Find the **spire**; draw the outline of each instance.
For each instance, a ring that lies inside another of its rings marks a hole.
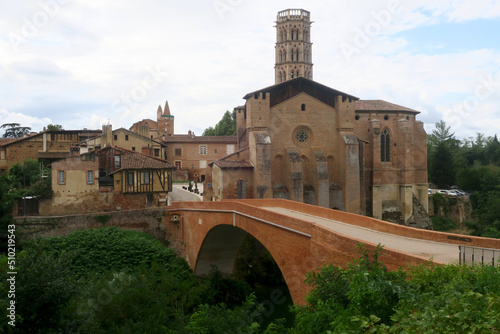
[[[157,121],[160,120],[163,113],[161,106],[160,104],[157,110]]]
[[[168,103],[168,99],[165,104],[164,113],[164,115],[170,115],[168,116],[172,115],[170,113],[170,111]]]

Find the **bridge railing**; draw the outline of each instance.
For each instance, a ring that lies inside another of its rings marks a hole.
[[[459,245],[459,263],[462,264],[472,265],[473,264],[483,264],[495,266],[500,265],[500,250],[495,249],[483,248],[469,246]]]

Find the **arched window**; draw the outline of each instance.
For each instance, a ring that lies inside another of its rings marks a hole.
[[[294,72],[292,70],[291,75],[292,80],[294,77]]]
[[[384,129],[381,135],[381,162],[390,162],[390,132],[386,129]]]
[[[291,52],[291,60],[293,63],[294,59],[295,52],[293,49]]]
[[[299,51],[297,48],[296,53],[296,61],[299,61]]]
[[[281,50],[279,53],[279,62],[282,63],[283,61],[283,53]]]

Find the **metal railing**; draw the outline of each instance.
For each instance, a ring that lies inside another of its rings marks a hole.
[[[459,263],[462,264],[472,265],[475,264],[490,265],[495,266],[500,264],[500,250],[493,249],[459,245]]]

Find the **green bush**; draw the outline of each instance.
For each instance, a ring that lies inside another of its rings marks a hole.
[[[114,227],[104,227],[75,232],[68,236],[55,238],[41,239],[36,241],[44,251],[58,255],[68,252],[72,253],[71,268],[77,278],[88,274],[100,274],[110,271],[120,271],[130,268],[135,268],[142,265],[149,265],[155,262],[170,267],[175,271],[186,272],[191,271],[185,261],[177,257],[172,249],[165,247],[151,235],[133,231],[124,231]]]
[[[444,232],[452,230],[456,228],[457,227],[455,223],[451,220],[447,218],[439,216],[433,216],[431,218],[433,225],[434,230],[436,231],[440,231]]]

